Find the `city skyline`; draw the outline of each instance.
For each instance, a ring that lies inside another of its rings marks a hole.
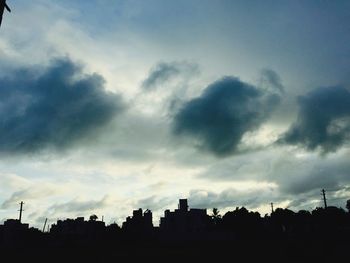
[[[172,211],[169,209],[164,210],[160,218],[154,218],[151,210],[142,208],[134,209],[131,214],[126,217],[122,222],[106,222],[104,216],[100,216],[93,214],[86,216],[81,216],[74,218],[57,218],[56,221],[45,218],[42,229],[31,225],[30,222],[24,222],[23,218],[24,204],[23,200],[19,203],[18,218],[7,218],[2,226],[0,223],[0,227],[7,227],[15,224],[19,229],[30,229],[44,233],[56,233],[58,228],[60,232],[65,230],[64,224],[80,224],[86,222],[98,222],[97,227],[111,227],[112,232],[122,229],[128,233],[130,231],[134,233],[143,234],[152,229],[160,229],[168,233],[180,230],[183,232],[202,231],[207,231],[211,224],[219,224],[223,219],[228,218],[234,213],[239,217],[246,214],[258,218],[266,220],[270,220],[270,218],[286,215],[291,216],[301,216],[305,221],[304,215],[313,216],[325,216],[324,220],[329,216],[334,216],[334,219],[329,218],[323,222],[330,225],[333,224],[333,220],[341,220],[338,216],[343,216],[347,217],[350,212],[350,199],[348,199],[344,205],[348,213],[341,207],[329,206],[326,195],[326,191],[322,188],[323,207],[317,207],[312,210],[302,210],[296,211],[286,208],[275,207],[273,203],[270,203],[270,212],[262,216],[259,212],[247,210],[244,206],[236,206],[234,210],[223,213],[215,207],[211,209],[207,208],[199,208],[191,207],[187,199],[178,199],[177,208]],[[88,221],[84,220],[87,216]],[[51,227],[55,228],[52,231]]]
[[[76,220],[83,220],[88,216],[92,222],[97,220],[100,222],[106,223],[106,226],[111,225],[118,225],[118,227],[124,227],[133,216],[139,217],[148,214],[150,215],[150,223],[154,227],[160,227],[164,218],[168,217],[172,214],[176,214],[176,211],[189,212],[194,211],[198,211],[207,217],[221,217],[226,214],[232,212],[226,209],[224,211],[220,211],[217,207],[206,207],[202,206],[199,208],[189,206],[187,199],[179,199],[179,202],[173,212],[167,207],[159,216],[159,218],[154,218],[151,209],[142,207],[134,208],[131,215],[126,216],[122,221],[110,220],[103,215],[98,215],[94,213],[89,215],[81,215],[76,217]],[[306,210],[304,209],[298,211],[291,209],[288,207],[276,207],[273,202],[269,203],[270,211],[264,214],[261,214],[257,211],[250,211],[254,213],[258,213],[260,217],[267,217],[272,215],[275,211],[277,209],[283,210],[284,209],[294,212],[306,212],[310,213],[318,209],[326,209],[330,207],[332,209],[337,209],[345,211],[345,209],[350,210],[350,199],[347,199],[345,203],[337,207],[333,205],[329,205],[329,199],[327,198],[326,189],[321,189],[321,201],[323,205],[317,206],[313,209]],[[33,222],[24,222],[23,215],[25,202],[22,200],[19,204],[19,209],[17,210],[18,218],[14,217],[3,219],[3,224],[7,221],[17,221],[27,226],[32,225]],[[51,225],[63,220],[68,221],[75,220],[67,217],[58,217],[56,222],[54,218],[42,218],[44,225],[42,232],[49,231]],[[240,209],[245,209],[247,207],[236,204],[235,210]],[[40,224],[37,221],[37,224],[33,224],[33,227],[39,230],[38,228]],[[118,208],[114,207],[114,212],[118,213]]]
[[[165,210],[158,228],[152,225],[152,212],[148,210],[136,209],[120,227],[115,222],[109,225],[95,215],[91,215],[87,221],[83,216],[71,219],[60,220],[49,226],[46,220],[42,229],[33,228],[19,219],[9,219],[0,225],[0,247],[3,256],[18,251],[13,258],[34,258],[47,257],[56,253],[58,258],[76,257],[82,260],[87,261],[95,258],[122,259],[133,260],[137,259],[157,261],[172,260],[201,260],[212,258],[225,260],[234,252],[236,257],[248,260],[282,259],[286,262],[323,260],[343,260],[349,239],[350,198],[346,205],[348,212],[336,207],[328,206],[325,200],[325,207],[309,211],[301,210],[297,212],[283,208],[272,209],[271,214],[263,217],[258,213],[250,211],[243,207],[237,208],[222,215],[215,209],[211,215],[206,214],[206,209],[189,208],[188,199],[179,199],[178,208],[173,211]]]
[[[349,86],[350,28],[350,3],[346,1],[232,1],[186,0],[172,1],[150,0],[91,0],[39,0],[35,1],[7,0],[11,13],[4,13],[0,33],[0,225],[8,218],[16,218],[19,201],[25,201],[24,220],[40,228],[44,219],[71,218],[96,214],[119,224],[135,209],[141,207],[152,210],[154,217],[159,218],[165,209],[175,209],[179,198],[186,198],[194,208],[217,208],[224,213],[240,205],[262,214],[269,213],[271,201],[276,207],[311,210],[323,206],[321,189],[326,189],[330,206],[344,207],[350,196],[350,93]],[[113,211],[118,206],[118,215]]]

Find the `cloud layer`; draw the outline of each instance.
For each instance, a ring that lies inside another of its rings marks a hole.
[[[295,145],[299,145],[309,150],[315,150],[319,148],[325,153],[335,151],[349,140],[350,136],[350,92],[346,88],[339,86],[315,89],[304,96],[298,98],[299,108],[298,119],[283,136],[279,141],[283,143]]]
[[[48,209],[55,213],[70,212],[87,212],[95,210],[102,209],[106,207],[108,203],[108,196],[104,196],[101,200],[94,200],[86,201],[72,200],[66,203],[60,204],[55,204],[53,205]]]
[[[32,68],[22,69],[0,79],[0,148],[2,153],[33,153],[47,148],[66,149],[74,143],[91,134],[111,121],[125,107],[120,96],[105,91],[103,78],[99,74],[83,75],[81,66],[75,64],[67,59],[55,60],[41,73]]]
[[[151,69],[147,78],[143,81],[142,85],[143,89],[148,90],[156,89],[161,85],[168,86],[168,82],[177,77],[181,75],[184,79],[191,77],[199,72],[198,66],[196,64],[185,62],[161,62]]]
[[[174,133],[179,136],[188,136],[196,141],[198,146],[218,156],[225,156],[236,152],[239,144],[245,133],[256,130],[266,120],[273,109],[278,105],[280,98],[276,93],[271,93],[267,91],[258,89],[254,86],[241,81],[237,78],[233,77],[225,77],[209,85],[204,91],[200,97],[192,99],[184,104],[174,118]]]

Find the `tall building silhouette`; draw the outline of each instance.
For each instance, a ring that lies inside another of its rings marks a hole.
[[[160,228],[162,231],[177,232],[194,232],[202,230],[209,226],[210,222],[210,218],[207,214],[206,209],[193,209],[195,208],[188,209],[188,204],[187,199],[180,199],[179,202],[178,209],[172,212],[170,210],[166,210],[163,217],[161,217],[160,222]]]
[[[123,223],[122,228],[126,230],[127,231],[131,231],[135,232],[138,231],[142,232],[152,230],[153,228],[152,216],[152,212],[147,209],[143,214],[143,211],[140,207],[138,210],[134,210],[133,213],[132,217],[127,217],[125,222]]]

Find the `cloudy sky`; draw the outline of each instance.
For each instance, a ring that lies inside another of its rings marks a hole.
[[[343,206],[350,195],[350,1],[311,1],[153,0],[34,0],[7,0],[13,13],[5,13],[0,35],[0,220],[17,217],[18,202],[25,201],[24,221],[40,228],[47,217],[52,224],[59,218],[96,215],[108,222],[120,223],[137,208],[152,209],[156,225],[163,210],[176,208],[178,198],[188,198],[191,207],[217,207],[223,212],[241,205],[264,214],[270,212],[269,204],[294,210],[311,209],[322,205],[320,191],[326,188],[329,205]]]

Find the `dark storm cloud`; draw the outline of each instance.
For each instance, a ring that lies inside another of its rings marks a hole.
[[[299,111],[297,120],[283,136],[278,142],[295,145],[300,145],[309,150],[315,150],[319,148],[325,153],[335,151],[348,141],[350,137],[350,92],[346,88],[339,86],[334,87],[328,87],[315,89],[306,95],[298,98]]]
[[[241,81],[237,78],[231,77],[226,77],[213,83],[206,88],[201,96],[186,102],[174,117],[174,134],[180,136],[188,136],[196,141],[200,147],[218,156],[225,156],[235,152],[244,134],[247,132],[256,130],[266,120],[273,109],[277,106],[280,101],[280,96],[274,93],[259,89],[254,86]]]
[[[273,88],[278,90],[283,93],[284,91],[284,87],[281,80],[280,76],[274,71],[270,69],[265,69],[261,71],[261,85],[265,88]]]
[[[198,71],[198,65],[186,62],[168,62],[170,63],[160,62],[153,68],[151,70],[148,77],[143,81],[142,86],[145,90],[150,90],[154,89],[170,80],[175,77],[181,75],[190,76],[196,74]]]
[[[104,91],[104,80],[99,74],[86,75],[82,74],[82,68],[67,59],[60,59],[52,62],[44,72],[39,72],[33,69],[22,69],[0,79],[0,152],[5,153],[24,153],[37,152],[45,148],[65,149],[81,139],[92,133],[111,121],[117,113],[123,110],[124,106],[119,95]]]

